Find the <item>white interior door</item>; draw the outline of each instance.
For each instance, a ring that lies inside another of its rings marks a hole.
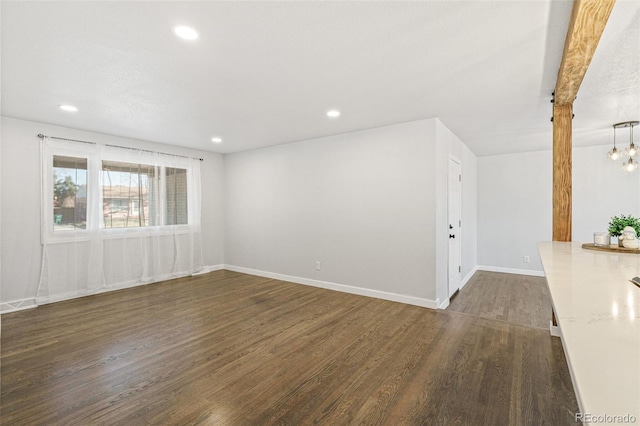
[[[448,213],[449,229],[448,278],[448,292],[450,297],[459,289],[461,280],[461,166],[459,162],[452,158],[449,159],[448,184]]]

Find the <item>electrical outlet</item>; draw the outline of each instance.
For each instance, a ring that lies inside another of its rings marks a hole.
[[[321,267],[321,263],[320,261],[316,261],[315,264],[315,269],[318,271],[320,271]]]
[[[528,263],[526,264],[530,263],[530,257],[528,256],[523,256],[523,263]]]

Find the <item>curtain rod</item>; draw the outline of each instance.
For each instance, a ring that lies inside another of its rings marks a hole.
[[[185,155],[172,154],[163,152],[147,150],[145,149],[134,148],[122,146],[117,145],[105,144],[105,146],[123,149],[159,154],[171,156],[185,158],[190,158],[195,159],[201,161],[205,160],[202,158],[183,156]],[[73,139],[57,137],[53,136],[49,136],[41,134],[38,134],[37,137],[41,139],[48,137],[52,139],[70,141],[89,144],[98,145],[98,143],[94,142]]]

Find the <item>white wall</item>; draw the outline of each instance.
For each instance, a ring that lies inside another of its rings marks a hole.
[[[435,118],[225,156],[226,208],[225,263],[229,268],[316,285],[433,307],[437,304],[436,270],[446,269],[446,249],[444,264],[437,262],[436,229],[436,126],[444,127]],[[315,271],[315,261],[321,261],[321,271]],[[467,255],[467,262],[474,262],[471,249]],[[475,248],[475,240],[468,245]]]
[[[215,153],[197,151],[143,141],[127,139],[38,123],[2,117],[2,148],[0,188],[2,215],[0,252],[3,265],[1,272],[1,293],[0,306],[6,311],[6,303],[35,297],[40,270],[41,255],[40,234],[40,160],[39,141],[35,135],[40,134],[121,145],[204,158],[201,168],[202,184],[202,225],[204,265],[215,266],[223,263],[224,194],[223,157]]]
[[[631,214],[637,217],[640,216],[640,170],[630,173],[622,170],[622,160],[612,161],[607,158],[607,153],[612,147],[608,145],[573,149],[573,190],[572,241],[593,242],[593,232],[607,231],[608,224],[612,216],[623,214]]]
[[[268,272],[408,296],[435,301],[435,247],[433,243],[435,222],[435,173],[433,165],[435,150],[435,119],[415,122],[352,133],[225,156],[226,205],[225,264]],[[321,261],[321,271],[315,271],[315,260]]]
[[[542,151],[517,154],[510,154],[478,158],[478,264],[482,266],[542,271],[542,267],[537,250],[537,242],[551,240],[552,184],[552,151]],[[523,256],[530,256],[530,264],[523,263]]]
[[[533,152],[483,157],[478,158],[478,264],[482,267],[522,272],[543,273],[537,249],[537,242],[552,240],[552,151]],[[613,162],[605,157],[610,146],[597,146],[593,147],[574,148],[572,174],[573,184],[572,241],[592,242],[594,231],[606,231],[611,216],[619,214],[640,215],[640,192],[638,188],[640,173],[630,174],[622,171],[621,161]],[[523,263],[523,256],[530,256],[530,264]]]

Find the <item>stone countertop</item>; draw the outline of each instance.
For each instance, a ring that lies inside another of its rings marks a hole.
[[[600,416],[630,415],[635,417],[635,423],[640,425],[640,288],[628,280],[640,275],[640,254],[611,253],[582,249],[581,243],[561,242],[542,242],[538,245],[563,345],[578,401],[582,412]]]

